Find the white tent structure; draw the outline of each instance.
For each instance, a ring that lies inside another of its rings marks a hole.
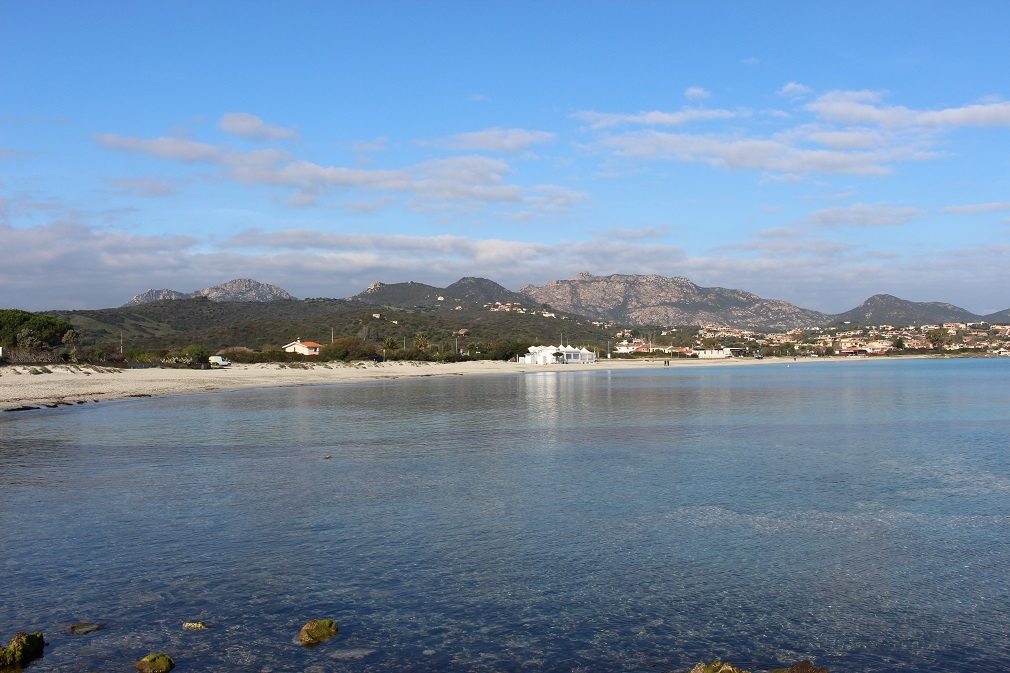
[[[596,362],[596,354],[584,348],[577,348],[571,345],[567,346],[563,345],[559,346],[549,345],[545,346],[529,346],[529,353],[520,359],[520,363],[527,364],[591,364]]]

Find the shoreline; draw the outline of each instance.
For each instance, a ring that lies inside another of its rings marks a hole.
[[[571,371],[701,367],[712,366],[726,367],[805,364],[820,362],[849,362],[892,361],[896,358],[860,358],[834,356],[818,358],[788,358],[678,359],[658,358],[627,360],[603,360],[588,365],[534,365],[497,361],[474,361],[458,363],[421,362],[417,361],[240,364],[206,370],[159,368],[124,369],[95,365],[58,364],[54,365],[14,365],[0,367],[0,412],[25,411],[73,406],[106,401],[255,388],[345,384],[405,378],[515,374]],[[903,359],[929,356],[899,356]]]

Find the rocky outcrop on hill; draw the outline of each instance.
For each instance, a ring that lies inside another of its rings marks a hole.
[[[139,305],[162,300],[172,300],[205,297],[213,301],[252,302],[262,302],[295,299],[292,295],[279,287],[250,279],[235,279],[222,284],[188,293],[184,293],[169,289],[155,290],[149,290],[133,297],[124,307]]]
[[[157,290],[153,289],[134,296],[130,301],[123,305],[124,307],[128,306],[132,306],[164,300],[174,300],[187,298],[189,295],[174,290],[166,289]]]
[[[664,277],[656,275],[614,275],[603,277],[583,272],[567,280],[554,280],[540,288],[529,284],[517,291],[537,303],[546,304],[557,310],[584,315],[601,320],[643,325],[686,325],[713,324],[754,330],[782,330],[816,326],[828,322],[832,316],[798,307],[785,301],[764,299],[750,292],[721,288],[703,288],[682,277]]]
[[[864,301],[861,305],[844,313],[835,316],[835,322],[845,322],[868,325],[888,324],[897,325],[934,324],[972,322],[980,321],[982,317],[954,305],[937,302],[916,302],[905,300],[886,294],[877,294]]]
[[[222,284],[194,292],[189,296],[196,297],[206,297],[213,301],[259,302],[295,299],[289,293],[277,286],[259,282],[251,279],[235,279]]]

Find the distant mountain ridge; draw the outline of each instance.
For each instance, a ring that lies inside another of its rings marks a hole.
[[[392,284],[377,282],[373,283],[363,291],[349,299],[375,304],[401,308],[436,307],[446,307],[453,309],[460,304],[469,308],[495,302],[506,303],[521,303],[530,301],[521,295],[511,291],[497,283],[484,278],[464,277],[445,288],[441,288],[412,281]]]
[[[905,300],[886,294],[877,294],[864,301],[861,305],[844,313],[834,316],[834,323],[845,322],[864,324],[917,325],[926,324],[963,323],[985,321],[987,316],[981,316],[951,304],[936,302],[916,302]]]
[[[786,301],[765,299],[747,291],[715,287],[701,287],[684,277],[614,274],[602,277],[583,272],[567,280],[554,280],[540,287],[529,284],[514,292],[491,280],[475,277],[465,277],[444,288],[411,281],[391,284],[376,282],[347,300],[375,306],[437,312],[477,308],[494,303],[523,305],[529,308],[545,305],[556,311],[584,316],[595,320],[630,325],[689,325],[712,324],[761,331],[779,331],[797,328],[821,327],[837,323],[910,325],[979,322],[1010,322],[1010,309],[987,315],[978,315],[954,305],[938,302],[915,302],[884,294],[874,295],[850,311],[833,315],[798,307]],[[223,284],[190,293],[167,290],[150,290],[136,296],[124,306],[135,306],[157,301],[202,297],[221,302],[264,302],[296,299],[281,288],[249,279],[236,279]]]
[[[614,322],[643,325],[683,325],[716,324],[744,329],[775,331],[818,326],[830,322],[830,315],[797,307],[785,301],[764,299],[752,293],[724,288],[703,288],[682,277],[664,277],[656,275],[629,275],[615,274],[604,277],[582,272],[570,279],[552,281],[541,287],[526,284],[518,292],[538,303],[547,304],[556,309]]]
[[[156,301],[186,299],[205,297],[213,301],[259,302],[296,299],[280,287],[244,278],[232,280],[222,284],[188,293],[168,289],[156,290],[152,289],[133,297],[124,307],[135,306]]]

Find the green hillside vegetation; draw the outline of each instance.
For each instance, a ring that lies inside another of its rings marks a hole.
[[[300,359],[277,351],[297,338],[328,345],[334,339],[354,338],[356,346],[337,359],[355,359],[380,355],[397,358],[455,357],[457,347],[474,357],[509,357],[533,344],[558,343],[564,337],[564,341],[604,352],[610,333],[574,315],[548,319],[538,315],[490,311],[479,307],[457,310],[442,303],[408,309],[388,309],[357,300],[323,299],[287,300],[264,302],[220,302],[198,298],[181,300],[165,300],[141,305],[109,309],[47,312],[48,317],[70,323],[82,336],[82,351],[99,358],[123,352],[138,360],[142,353],[161,356],[197,343],[212,353],[234,348],[235,360],[262,360],[266,351],[276,360]],[[262,353],[256,356],[247,355],[249,351]]]

